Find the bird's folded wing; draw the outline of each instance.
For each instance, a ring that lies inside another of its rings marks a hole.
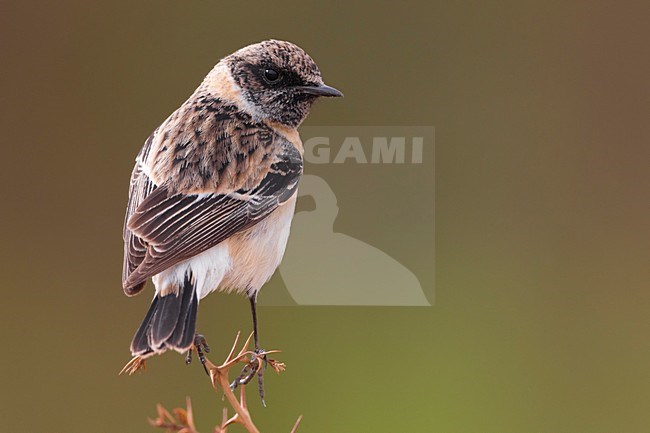
[[[129,193],[129,199],[123,231],[124,249],[124,260],[122,278],[124,284],[128,277],[142,262],[145,258],[147,249],[146,243],[132,232],[127,226],[129,217],[134,213],[143,200],[157,187],[142,170],[141,164],[137,162],[131,177]],[[128,287],[124,285],[125,290],[128,295],[132,295],[138,292],[143,286],[134,287]]]
[[[302,168],[302,158],[294,146],[284,146],[282,152],[278,154],[268,173],[256,187],[248,190],[239,190],[222,194],[211,193],[193,194],[170,193],[168,188],[164,184],[154,190],[141,202],[128,219],[127,228],[145,248],[144,256],[139,265],[122,281],[125,289],[142,284],[148,278],[182,261],[190,258],[218,244],[238,232],[252,226],[266,217],[295,193]],[[139,243],[126,243],[128,247],[133,244],[135,255],[139,254]]]

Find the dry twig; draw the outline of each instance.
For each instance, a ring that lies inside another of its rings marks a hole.
[[[228,417],[228,409],[224,407],[221,425],[214,427],[213,433],[227,433],[227,427],[238,422],[250,433],[259,433],[258,429],[253,422],[246,402],[245,385],[239,386],[239,398],[235,395],[230,385],[229,372],[232,367],[242,363],[255,371],[262,371],[264,366],[264,359],[266,355],[279,352],[278,350],[265,351],[257,354],[249,349],[253,334],[250,335],[241,348],[237,351],[240,336],[238,332],[229,354],[224,362],[220,365],[216,365],[206,358],[205,366],[209,373],[211,382],[215,391],[222,390],[226,399],[235,412],[233,416]],[[148,420],[152,425],[171,433],[198,433],[194,423],[191,402],[188,396],[185,409],[177,408],[172,411],[173,415],[159,404],[157,406],[158,418]],[[121,374],[126,372],[130,375],[146,367],[143,359],[135,357],[122,369]],[[285,364],[272,359],[265,360],[278,374],[286,369]],[[290,433],[295,433],[302,419],[302,414],[297,420]]]
[[[153,426],[164,429],[168,432],[183,433],[198,433],[194,423],[190,397],[186,397],[186,409],[176,408],[173,411],[174,415],[171,415],[162,405],[158,404],[157,409],[158,417],[155,419],[149,419],[150,424]]]

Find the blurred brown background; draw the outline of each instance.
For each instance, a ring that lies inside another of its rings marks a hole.
[[[436,125],[436,305],[428,308],[269,307],[261,310],[265,343],[285,350],[281,357],[290,367],[282,377],[267,375],[268,409],[251,399],[253,413],[261,431],[288,432],[298,414],[305,414],[301,432],[409,431],[499,433],[644,433],[650,423],[648,222],[650,61],[648,7],[646,2],[348,2],[344,4],[152,0],[132,2],[0,2],[2,114],[2,282],[0,322],[4,352],[0,364],[0,430],[6,432],[146,432],[157,401],[173,407],[192,395],[201,431],[208,431],[219,416],[220,399],[212,393],[199,367],[185,368],[181,357],[170,354],[155,360],[144,375],[118,378],[133,331],[144,315],[151,293],[127,300],[120,288],[122,250],[121,227],[132,160],[147,135],[186,98],[219,58],[251,42],[273,37],[295,41],[315,57],[328,81],[345,91],[345,100],[320,104],[307,122],[312,125]],[[236,330],[250,328],[247,301],[233,296],[212,296],[202,303],[201,329],[208,333],[217,358],[225,352]],[[375,187],[390,194],[403,193],[390,177]],[[356,178],[340,179],[353,189]]]

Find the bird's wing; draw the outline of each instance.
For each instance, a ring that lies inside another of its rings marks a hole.
[[[279,141],[273,156],[273,162],[260,182],[251,188],[241,188],[230,192],[185,194],[173,191],[168,185],[164,184],[150,191],[146,198],[129,215],[126,228],[138,240],[127,246],[140,261],[137,267],[131,271],[123,281],[125,291],[143,284],[148,278],[182,261],[190,258],[218,244],[238,232],[254,225],[266,217],[295,193],[302,170],[302,156],[296,148],[284,138],[276,136]]]
[[[125,291],[128,295],[133,295],[139,292],[144,284],[141,284],[136,287],[127,287],[125,283],[129,275],[141,264],[145,257],[147,246],[145,242],[131,231],[127,226],[128,220],[135,211],[149,194],[157,188],[151,179],[144,173],[140,159],[139,157],[131,176],[129,191],[129,197],[123,230],[124,250],[124,255],[122,280]],[[146,142],[140,154],[141,155],[149,150],[154,133]]]

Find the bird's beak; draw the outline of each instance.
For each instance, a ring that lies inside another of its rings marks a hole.
[[[324,85],[312,86],[301,86],[297,88],[304,93],[317,96],[336,97],[343,97],[343,93],[336,89],[332,87],[322,84]]]

